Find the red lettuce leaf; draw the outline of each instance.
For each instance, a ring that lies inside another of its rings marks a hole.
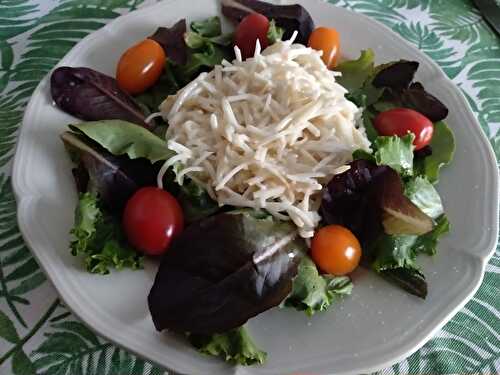
[[[337,224],[342,225],[350,229],[360,241],[364,245],[374,241],[383,230],[381,218],[381,211],[373,198],[372,188],[373,182],[379,175],[383,175],[389,167],[383,166],[379,166],[366,160],[362,160],[351,161],[349,170],[333,177],[324,190],[320,210],[320,214],[324,222],[328,224]]]
[[[416,82],[411,84],[409,88],[402,91],[401,94],[401,101],[404,106],[411,108],[419,112],[428,118],[434,123],[442,120],[446,118],[448,114],[448,108],[437,98],[426,91],[421,83]]]
[[[424,234],[432,230],[433,226],[432,218],[427,215],[408,198],[404,194],[404,188],[400,177],[397,172],[390,168],[375,181],[373,188],[373,192],[378,205],[382,211],[382,223],[385,233],[393,235],[419,235]]]
[[[418,150],[415,150],[414,153],[414,159],[423,159],[428,156],[432,155],[432,147],[429,145],[426,146]]]
[[[170,28],[163,27],[159,27],[154,34],[148,38],[151,39],[159,43],[163,48],[168,59],[180,65],[186,64],[187,60],[187,48],[184,37],[187,30],[186,19],[182,19]]]
[[[373,80],[373,85],[378,88],[384,87],[399,90],[408,88],[414,77],[420,63],[414,61],[400,60],[401,61],[387,64],[387,66],[383,65],[382,67],[375,76]]]
[[[422,234],[432,230],[432,219],[426,215],[404,195],[402,182],[397,172],[386,166],[379,166],[367,160],[360,159],[350,163],[350,169],[333,177],[324,190],[320,209],[320,213],[325,223],[342,225],[348,228],[354,233],[365,249],[369,249],[380,235],[385,232],[391,234]]]
[[[438,99],[426,91],[421,83],[417,82],[413,82],[414,76],[419,66],[419,62],[402,60],[397,62],[384,65],[380,71],[376,74],[373,80],[373,85],[378,88],[386,89],[384,93],[384,99],[394,103],[395,105],[404,107],[411,108],[421,113],[433,122],[437,122],[442,120],[448,116],[448,108]]]
[[[174,241],[163,259],[148,298],[149,308],[157,331],[167,329],[178,332],[188,332],[196,334],[211,334],[224,332],[240,326],[250,318],[279,304],[291,291],[293,278],[296,274],[301,255],[307,249],[303,239],[298,237],[295,226],[288,222],[280,222],[269,216],[259,217],[256,212],[244,210],[218,214],[192,224]]]
[[[146,158],[131,159],[126,156],[116,156],[110,153],[103,148],[83,136],[70,132],[64,132],[61,137],[72,159],[76,165],[73,172],[77,188],[80,193],[90,192],[99,196],[105,208],[113,212],[121,212],[126,202],[141,186],[156,186],[156,179],[160,166],[154,165]]]
[[[428,291],[427,283],[423,274],[418,270],[410,268],[404,268],[400,267],[398,268],[390,269],[378,272],[381,275],[390,282],[400,287],[407,292],[423,299],[425,299],[427,295]]]
[[[298,4],[292,5],[277,5],[255,0],[222,0],[222,13],[227,17],[236,23],[238,23],[248,14],[255,12],[265,15],[269,20],[273,19],[278,26],[284,29],[283,39],[285,40],[290,38],[295,30],[298,30],[297,42],[306,45],[309,39],[310,34],[314,29],[314,22],[312,18],[305,8]]]
[[[131,96],[126,93],[119,88],[115,79],[104,74],[89,68],[59,67],[51,74],[51,95],[57,106],[66,112],[78,118],[89,121],[116,119],[128,121],[148,128],[148,126],[145,121],[146,116],[144,112]]]

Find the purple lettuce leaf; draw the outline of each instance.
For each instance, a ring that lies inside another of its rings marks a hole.
[[[337,224],[342,225],[350,229],[362,244],[366,244],[374,241],[383,230],[380,209],[375,202],[371,191],[371,187],[374,179],[383,174],[389,168],[385,166],[379,166],[366,160],[360,159],[350,163],[350,169],[344,173],[334,176],[323,191],[323,195],[320,210],[320,214],[323,220],[326,224]]]
[[[269,216],[259,216],[256,211],[240,210],[215,215],[191,224],[172,244],[164,256],[148,299],[149,307],[155,327],[159,330],[167,329],[177,332],[189,332],[193,334],[211,334],[225,332],[242,325],[250,318],[281,303],[290,294],[293,279],[297,273],[298,265],[306,248],[305,242],[297,236],[296,228],[291,223],[278,221]]]
[[[119,156],[114,155],[82,135],[70,132],[65,132],[60,136],[70,156],[76,166],[73,170],[73,174],[77,188],[80,193],[90,192],[99,196],[105,208],[113,212],[120,213],[128,200],[138,189],[144,186],[156,186],[156,178],[160,166],[153,164],[145,158],[131,159],[125,155]]]
[[[327,224],[337,224],[345,226],[353,232],[364,248],[369,249],[381,234],[422,234],[432,230],[432,219],[426,215],[405,196],[401,179],[394,170],[386,166],[378,166],[370,161],[361,159],[350,162],[350,169],[333,177],[324,190],[320,210],[323,221]]]
[[[378,88],[390,88],[398,91],[404,89],[408,88],[414,77],[420,63],[413,61],[401,60],[396,62],[387,64],[380,66],[373,80],[373,85]]]
[[[283,39],[285,40],[290,38],[295,30],[299,31],[296,42],[306,45],[309,39],[310,34],[314,29],[314,22],[312,18],[305,8],[298,4],[292,5],[276,5],[265,2],[254,0],[222,0],[222,13],[234,22],[238,23],[248,14],[255,12],[265,15],[269,19],[275,21],[276,25],[284,29]]]
[[[448,109],[439,99],[427,92],[421,83],[417,82],[413,82],[414,77],[419,65],[419,62],[411,61],[401,60],[397,62],[386,64],[381,66],[373,79],[373,85],[378,88],[384,89],[383,100],[397,106],[413,109],[421,113],[433,122],[437,122],[442,120],[448,116]]]
[[[168,59],[176,64],[183,65],[187,63],[187,48],[184,37],[187,31],[186,20],[182,19],[170,28],[164,27],[159,27],[154,34],[148,38],[151,39],[159,43],[163,48]]]
[[[426,91],[421,83],[417,82],[411,84],[409,88],[402,91],[401,96],[401,101],[404,106],[416,110],[428,118],[434,123],[442,120],[446,118],[448,114],[448,108],[437,98]]]
[[[117,119],[131,122],[148,128],[148,124],[145,121],[146,115],[139,105],[132,97],[119,88],[115,79],[92,69],[83,67],[62,67],[55,69],[51,76],[51,95],[57,106],[66,112],[74,116],[83,120],[90,121]]]

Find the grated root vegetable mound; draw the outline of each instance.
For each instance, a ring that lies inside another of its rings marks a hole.
[[[321,53],[300,44],[293,44],[293,39],[288,41],[279,41],[261,52],[257,41],[255,56],[242,62],[240,51],[235,47],[236,58],[232,63],[225,61],[210,72],[203,73],[176,94],[168,97],[160,107],[162,116],[170,124],[166,134],[168,146],[176,155],[167,160],[160,172],[158,182],[161,187],[162,174],[170,167],[174,167],[179,183],[187,176],[206,189],[210,196],[220,204],[264,209],[279,219],[293,221],[304,238],[312,237],[320,219],[317,211],[320,204],[322,187],[335,175],[346,170],[355,149],[369,150],[370,144],[363,131],[355,125],[360,116],[360,110],[344,97],[346,90],[334,80],[337,73],[329,71],[321,59]]]

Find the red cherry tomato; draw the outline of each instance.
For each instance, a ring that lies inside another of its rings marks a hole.
[[[420,113],[411,109],[405,108],[395,108],[379,113],[374,120],[374,126],[379,134],[385,136],[391,136],[396,135],[400,137],[412,132],[415,136],[414,142],[413,143],[416,151],[428,145],[432,139],[433,133],[433,123],[426,117]]]
[[[152,187],[144,187],[137,191],[129,200],[126,205],[123,216],[123,228],[130,243],[139,250],[150,255],[158,255],[164,253],[167,249],[171,241],[175,236],[179,235],[183,228],[183,215],[181,207],[175,198],[168,192],[158,188]]]
[[[262,49],[266,48],[268,45],[267,33],[269,29],[269,22],[268,18],[258,13],[252,13],[243,18],[237,27],[235,34],[235,45],[238,46],[244,59],[254,56],[256,41],[259,40]]]
[[[162,73],[165,66],[166,58],[164,50],[157,42],[150,39],[146,39],[129,48],[120,58],[117,68],[116,77],[119,87],[130,94],[138,94],[143,92],[156,83]]]

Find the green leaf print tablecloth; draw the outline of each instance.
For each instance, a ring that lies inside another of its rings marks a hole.
[[[17,135],[24,109],[32,92],[38,83],[70,48],[82,38],[117,16],[151,4],[154,0],[0,0],[0,374],[121,375],[166,374],[166,371],[128,353],[94,334],[62,305],[54,289],[44,275],[24,244],[16,222],[16,205],[9,176]],[[500,39],[485,23],[470,0],[331,0],[334,4],[368,15],[387,25],[436,61],[465,94],[499,157],[500,152]],[[500,374],[500,253],[498,249],[488,266],[482,286],[471,301],[430,341],[420,350],[402,362],[384,370],[380,374]]]

